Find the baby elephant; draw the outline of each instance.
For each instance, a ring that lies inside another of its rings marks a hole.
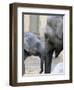
[[[29,56],[34,55],[35,56],[39,56],[41,60],[40,62],[42,63],[40,64],[41,66],[40,65],[41,69],[40,73],[44,72],[43,71],[43,62],[45,53],[44,55],[44,49],[43,45],[41,41],[34,33],[30,32],[26,32],[25,34],[24,32],[24,60]],[[24,70],[25,72],[25,68],[24,66],[23,74],[25,73]]]
[[[55,52],[55,57],[57,57],[62,50],[63,48],[63,16],[57,16],[59,15],[55,16],[49,16],[47,20],[47,22],[45,34],[45,41],[46,45],[45,43],[46,50],[46,54],[45,67],[45,73],[50,73],[51,72],[51,68],[52,58],[53,52]]]

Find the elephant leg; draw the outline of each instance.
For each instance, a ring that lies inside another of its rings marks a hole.
[[[52,50],[46,53],[46,54],[45,67],[45,73],[51,73],[51,69],[52,59],[53,51],[55,50]]]
[[[28,52],[24,50],[24,60],[22,60],[22,77],[25,73],[25,63],[24,62],[25,60],[28,56]]]
[[[40,54],[39,56],[41,60],[40,63],[40,70],[41,68],[40,73],[44,72],[43,71],[43,58]]]
[[[25,65],[23,60],[22,63],[22,77],[25,73]]]
[[[44,72],[43,71],[43,60],[41,58],[41,62],[40,66],[41,70],[40,73]]]

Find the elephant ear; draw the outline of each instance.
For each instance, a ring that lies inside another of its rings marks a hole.
[[[63,39],[63,16],[51,16],[51,17],[48,17],[48,19],[47,19],[47,25],[50,27],[51,27],[51,28],[49,28],[49,31],[54,31],[55,32],[55,34],[58,39]],[[51,29],[52,28],[52,29]]]
[[[51,27],[54,31],[57,29],[57,23],[56,16],[49,16],[47,20],[47,25]]]
[[[63,21],[58,21],[57,24],[56,35],[58,38],[58,39],[62,40],[63,38]]]

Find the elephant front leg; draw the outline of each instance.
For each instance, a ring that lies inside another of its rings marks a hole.
[[[46,54],[45,67],[45,73],[51,73],[51,69],[52,59],[53,50],[50,51],[46,53]]]

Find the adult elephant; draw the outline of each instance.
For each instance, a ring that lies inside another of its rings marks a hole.
[[[52,57],[54,51],[55,53],[55,57],[57,57],[62,50],[63,48],[63,16],[59,16],[58,15],[54,16],[50,16],[47,18],[47,22],[45,34],[45,40],[46,54],[45,67],[45,73],[50,73],[51,71]]]

